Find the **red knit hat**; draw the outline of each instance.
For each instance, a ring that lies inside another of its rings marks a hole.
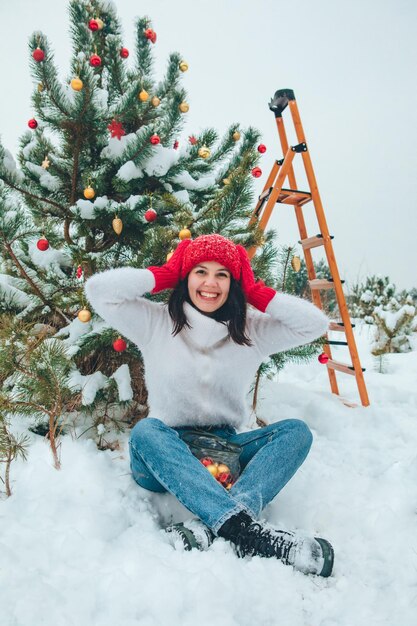
[[[215,261],[221,264],[228,269],[236,280],[241,279],[242,265],[242,258],[239,249],[242,246],[237,246],[230,240],[218,234],[212,234],[208,235],[202,235],[191,241],[184,251],[181,270],[181,279],[185,278],[192,268],[198,264],[205,261]]]

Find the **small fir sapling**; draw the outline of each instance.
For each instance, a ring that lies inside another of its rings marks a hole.
[[[1,405],[0,408],[0,464],[4,464],[4,468],[3,477],[0,473],[0,481],[4,486],[6,498],[12,495],[11,480],[10,475],[12,462],[18,458],[27,459],[27,451],[29,443],[29,437],[26,435],[17,436],[12,433],[7,419],[5,413],[1,412]],[[1,404],[1,397],[0,399],[0,406]]]

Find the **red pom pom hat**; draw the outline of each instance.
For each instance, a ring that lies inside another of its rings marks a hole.
[[[184,279],[191,270],[198,264],[203,262],[214,261],[219,263],[228,269],[237,281],[241,278],[242,267],[241,256],[237,246],[230,240],[218,234],[211,234],[209,235],[202,235],[193,240],[191,240],[184,253],[181,270],[181,279]]]

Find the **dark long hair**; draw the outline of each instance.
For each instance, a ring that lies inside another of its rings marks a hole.
[[[244,294],[239,282],[230,276],[230,287],[228,297],[224,305],[212,313],[202,313],[219,322],[227,325],[230,338],[239,345],[251,346],[252,344],[249,338],[245,333],[247,304]],[[173,322],[173,329],[172,334],[175,336],[180,333],[184,326],[190,328],[184,309],[184,303],[187,302],[192,306],[194,306],[190,298],[188,290],[188,276],[180,281],[171,294],[168,303],[168,308],[169,314]]]

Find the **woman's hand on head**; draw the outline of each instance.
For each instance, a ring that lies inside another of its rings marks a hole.
[[[151,266],[147,268],[154,274],[155,280],[155,286],[151,293],[156,293],[165,289],[174,288],[179,283],[181,276],[182,263],[185,251],[191,242],[190,238],[180,242],[170,259],[166,263],[161,266]]]
[[[240,282],[247,301],[247,302],[263,312],[264,312],[270,301],[276,294],[275,290],[266,286],[262,280],[256,281],[249,257],[245,248],[240,245],[236,245],[240,256],[241,264],[241,275]]]
[[[239,253],[241,264],[241,276],[240,281],[241,285],[246,297],[247,297],[252,288],[255,286],[256,282],[254,274],[247,251],[243,246],[238,244],[236,247]]]

